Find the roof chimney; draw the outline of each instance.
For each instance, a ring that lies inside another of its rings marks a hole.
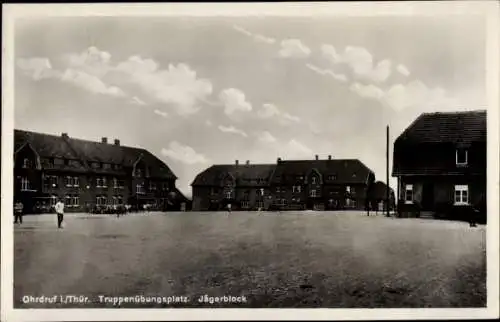
[[[102,141],[100,142],[104,143],[107,143],[107,137],[102,137]]]
[[[250,161],[248,160],[246,160],[246,165],[249,165],[250,163]]]
[[[114,143],[117,147],[118,146],[120,145],[120,140],[116,139],[115,138]]]
[[[328,155],[328,160],[332,160],[332,156],[330,155]]]
[[[68,134],[67,133],[63,133],[60,135],[64,138],[68,138]]]
[[[319,156],[317,155],[315,155],[315,160],[319,160]]]
[[[235,160],[235,165],[238,165],[239,164],[239,160]]]

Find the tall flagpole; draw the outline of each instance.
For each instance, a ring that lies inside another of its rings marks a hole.
[[[390,197],[389,175],[389,127],[387,124],[386,131],[386,214],[388,218],[390,215],[389,209],[390,205],[389,201]]]

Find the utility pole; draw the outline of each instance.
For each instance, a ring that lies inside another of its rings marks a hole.
[[[388,218],[390,215],[389,209],[390,205],[389,203],[390,195],[389,176],[389,127],[387,124],[386,131],[386,214]]]

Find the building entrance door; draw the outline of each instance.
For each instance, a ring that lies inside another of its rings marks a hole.
[[[422,191],[422,201],[421,205],[423,211],[433,211],[434,209],[434,187],[433,183],[428,182],[423,184]]]

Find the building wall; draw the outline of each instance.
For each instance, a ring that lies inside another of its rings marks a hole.
[[[468,185],[468,194],[469,204],[477,207],[486,199],[486,178],[482,176],[405,176],[400,178],[401,183],[400,198],[401,202],[405,201],[406,185],[411,183],[413,186],[413,199],[416,204],[421,204],[423,201],[424,191],[425,187],[432,189],[433,202],[431,209],[423,209],[421,210],[437,211],[444,207],[448,207],[454,205],[455,195],[455,185]],[[428,183],[432,183],[432,187],[427,185]]]
[[[14,199],[23,201],[25,213],[41,212],[45,211],[51,211],[50,206],[54,204],[57,198],[62,198],[65,203],[65,212],[87,212],[97,207],[97,197],[106,197],[106,203],[103,207],[114,205],[114,196],[117,206],[119,201],[118,197],[121,197],[122,205],[128,203],[130,199],[136,192],[136,185],[139,181],[144,183],[145,195],[160,209],[169,192],[175,187],[175,180],[168,180],[161,178],[138,178],[132,177],[132,169],[127,170],[128,175],[117,175],[94,173],[85,169],[68,171],[63,169],[57,169],[57,166],[50,166],[45,158],[38,160],[34,151],[28,145],[16,154],[14,169]],[[30,190],[22,189],[22,178],[27,178],[30,183]],[[67,177],[77,178],[78,184],[68,184]],[[98,179],[106,178],[106,187],[97,185]],[[122,182],[123,187],[114,187],[114,178]],[[25,159],[29,160],[31,167],[25,169],[23,164]],[[154,182],[157,187],[153,190],[149,190],[149,182]],[[73,205],[74,199],[67,199],[66,197],[77,197],[77,205]],[[166,190],[162,189],[164,183]],[[43,168],[37,167],[43,165]]]

